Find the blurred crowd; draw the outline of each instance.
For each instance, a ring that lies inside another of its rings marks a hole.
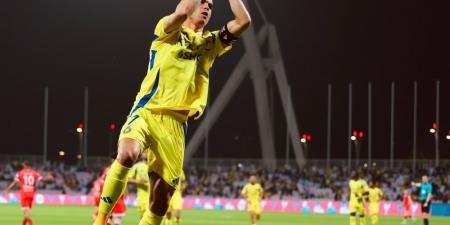
[[[294,166],[284,166],[273,169],[268,169],[260,166],[239,164],[232,167],[225,167],[218,165],[212,168],[206,169],[195,166],[188,166],[185,170],[187,181],[187,186],[184,195],[234,198],[238,198],[243,187],[248,181],[249,174],[256,174],[264,190],[264,199],[326,199],[339,201],[348,199],[349,195],[348,183],[349,179],[348,171],[343,167],[324,168],[313,166],[301,168]],[[426,174],[430,176],[430,180],[433,185],[433,202],[450,202],[450,196],[450,168],[429,168],[425,170],[418,170],[414,177],[410,168],[399,168],[392,170],[374,167],[370,169],[366,168],[360,171],[366,181],[374,180],[384,193],[383,200],[400,201],[404,190],[409,189],[417,201],[418,189],[410,185],[411,181],[420,182],[420,176]],[[38,188],[40,192],[70,194],[76,193],[89,194],[93,181],[102,174],[103,168],[98,166],[87,168],[76,166],[68,166],[60,162],[59,164],[50,164],[34,167],[43,175],[52,175],[55,179],[51,182],[38,182]],[[20,168],[20,162],[15,161],[5,164],[0,164],[0,190],[2,190],[13,181],[15,174]],[[130,191],[134,192],[132,185]]]
[[[100,176],[103,170],[102,167],[95,167],[85,168],[73,165],[68,166],[63,163],[56,163],[52,164],[48,163],[49,164],[36,166],[32,164],[32,168],[38,171],[42,176],[51,175],[54,179],[50,182],[38,182],[37,187],[38,191],[49,193],[70,194],[80,193],[81,194],[89,194],[93,180]],[[21,162],[17,161],[13,161],[6,164],[0,164],[0,191],[4,190],[14,179],[17,172],[22,169]]]
[[[301,169],[293,166],[284,166],[273,170],[269,170],[261,167],[253,166],[245,166],[240,164],[235,167],[225,169],[219,166],[212,170],[200,169],[196,167],[190,167],[186,171],[188,182],[188,187],[186,191],[187,195],[202,196],[229,197],[234,198],[238,197],[250,174],[256,174],[265,191],[264,198],[269,199],[327,199],[339,201],[347,200],[349,196],[348,182],[350,178],[346,169],[341,167],[335,167],[328,169],[314,166],[306,167]],[[426,174],[430,176],[430,180],[433,186],[433,202],[450,202],[450,185],[449,181],[450,177],[449,168],[430,168],[426,170],[420,170],[416,172],[417,176],[413,176],[411,170],[407,168],[403,168],[392,170],[378,168],[366,169],[360,171],[366,181],[374,180],[384,193],[383,200],[397,201],[401,201],[404,189],[409,189],[413,196],[413,199],[418,200],[419,189],[410,185],[411,181],[420,182],[422,175]]]

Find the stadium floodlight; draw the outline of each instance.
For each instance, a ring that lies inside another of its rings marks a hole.
[[[431,129],[429,130],[431,134],[435,134],[436,132],[437,131],[433,128],[429,128]]]
[[[65,155],[65,153],[62,149],[60,152],[59,150],[59,156],[61,156],[61,157]]]
[[[81,134],[83,132],[84,124],[80,122],[77,127],[76,130],[76,132]]]
[[[351,138],[352,141],[356,141],[357,138],[355,138],[357,137],[352,135]]]

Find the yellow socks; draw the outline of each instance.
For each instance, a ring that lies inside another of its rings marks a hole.
[[[371,216],[371,221],[372,225],[378,225],[378,216],[374,215]]]
[[[166,217],[165,221],[165,225],[172,225],[172,223],[171,219],[167,219]]]
[[[162,221],[163,218],[164,217],[153,214],[150,210],[146,210],[146,211],[144,215],[141,220],[140,219],[139,225],[160,225]]]
[[[350,225],[356,225],[356,216],[350,216]]]
[[[99,212],[96,220],[94,225],[102,225],[106,224],[107,216],[111,211],[117,201],[124,191],[126,187],[127,183],[127,179],[130,168],[125,167],[118,162],[119,161],[114,161],[110,169],[106,178],[103,190],[101,196],[101,200],[99,206]]]
[[[366,220],[365,216],[360,216],[360,220],[359,224],[362,225],[366,225]]]

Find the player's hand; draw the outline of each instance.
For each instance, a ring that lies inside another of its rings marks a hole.
[[[427,207],[428,206],[428,202],[425,202],[424,205],[424,207]]]

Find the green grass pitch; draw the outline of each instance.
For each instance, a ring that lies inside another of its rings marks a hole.
[[[94,210],[94,207],[58,206],[50,206],[34,205],[32,212],[33,221],[37,225],[93,225],[90,217]],[[297,214],[291,213],[275,213],[263,212],[261,221],[257,225],[339,225],[348,225],[348,216],[342,215]],[[249,218],[246,212],[216,211],[184,210],[182,224],[185,225],[250,225]],[[20,225],[22,220],[22,213],[18,205],[6,205],[0,204],[0,225]],[[136,208],[128,208],[126,217],[124,218],[123,225],[138,225],[138,218]],[[384,216],[380,218],[380,225],[396,225],[401,223],[401,217]],[[432,217],[430,221],[430,225],[450,225],[450,217]],[[419,218],[415,224],[420,225],[423,223]]]

